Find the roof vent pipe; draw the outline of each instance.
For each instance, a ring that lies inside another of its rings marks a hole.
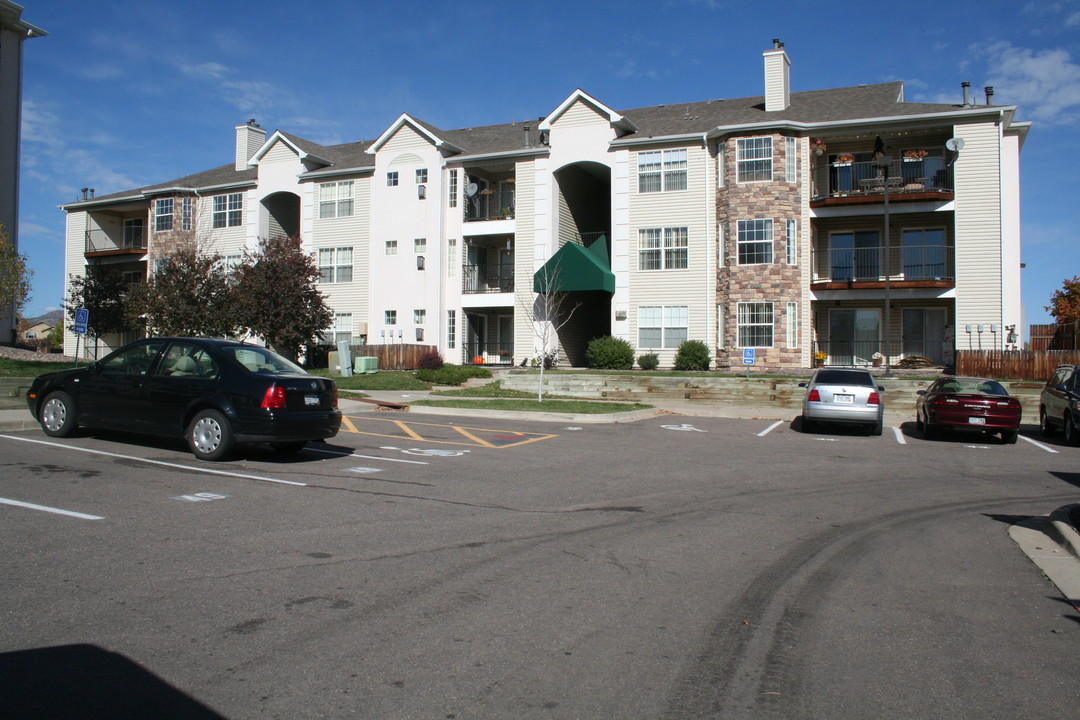
[[[993,86],[986,86],[984,90],[985,90],[986,102],[987,106],[991,105],[991,99],[994,95],[994,90]]]
[[[95,191],[96,192],[94,188],[90,188],[89,191],[90,195],[90,199],[94,199],[95,195]]]
[[[774,49],[777,50],[781,49],[784,47],[784,43],[782,42],[778,39],[774,38],[772,41],[774,45]]]
[[[970,104],[969,99],[969,94],[970,82],[966,81],[961,83],[963,92],[963,107],[969,107]]]
[[[529,124],[524,126],[525,137],[525,141],[524,148],[531,148],[530,132],[530,128]]]
[[[88,199],[88,195],[87,195],[89,188],[85,187],[81,188],[81,200],[85,201],[86,200]]]

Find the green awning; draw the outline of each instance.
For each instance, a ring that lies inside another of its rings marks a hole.
[[[585,291],[601,290],[614,294],[615,282],[607,252],[606,238],[601,237],[588,248],[569,242],[563,245],[534,275],[534,292],[539,293]]]

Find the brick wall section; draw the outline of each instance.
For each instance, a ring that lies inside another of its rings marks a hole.
[[[773,347],[756,349],[756,367],[778,370],[803,367],[802,350],[786,348],[786,331],[788,319],[785,315],[788,301],[799,303],[800,314],[804,311],[801,266],[805,262],[803,248],[799,248],[798,265],[787,265],[787,249],[788,219],[798,220],[798,232],[805,236],[801,180],[810,176],[799,162],[799,178],[792,182],[785,179],[786,145],[783,136],[773,134],[773,181],[738,183],[736,179],[737,168],[736,137],[722,141],[724,179],[718,191],[717,215],[725,243],[724,262],[718,269],[717,288],[717,303],[725,308],[724,329],[716,364],[718,368],[742,367],[742,348],[738,343],[738,325],[737,310],[739,302],[772,302],[774,315],[773,332]],[[738,220],[772,219],[774,242],[772,264],[738,265]],[[800,346],[808,342],[808,327],[800,329]],[[804,161],[806,140],[800,138],[797,146]]]

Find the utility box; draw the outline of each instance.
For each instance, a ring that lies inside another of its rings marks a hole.
[[[378,372],[378,357],[370,356],[359,356],[354,358],[354,373],[359,374],[373,374]]]
[[[350,377],[352,373],[351,351],[349,342],[344,340],[337,343],[338,353],[340,364],[340,375],[343,377]]]

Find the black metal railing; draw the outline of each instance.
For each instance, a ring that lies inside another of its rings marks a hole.
[[[879,281],[884,279],[887,272],[891,280],[904,281],[921,281],[954,280],[954,255],[952,246],[934,245],[906,245],[908,246],[888,248],[888,266],[883,265],[882,259],[886,253],[883,247],[833,248],[819,251],[814,263],[816,281]]]
[[[512,341],[499,343],[488,342],[488,343],[472,341],[463,344],[463,363],[475,365],[510,365],[514,363]]]
[[[511,260],[506,262],[473,264],[467,263],[463,265],[463,293],[491,293],[514,292],[514,264]]]
[[[871,341],[845,340],[815,341],[813,348],[812,357],[816,365],[872,366],[883,362],[885,354],[881,341],[875,340]]]
[[[95,229],[86,231],[85,248],[86,253],[126,250],[135,251],[145,250],[147,246],[147,236],[145,226],[128,226],[109,230]]]
[[[513,190],[499,190],[488,193],[483,191],[470,198],[466,198],[464,205],[464,221],[477,221],[507,219],[513,219],[515,215],[515,194]]]
[[[953,192],[953,172],[942,156],[928,156],[921,158],[902,158],[894,161],[885,168],[872,161],[826,162],[817,171],[815,196],[836,196],[865,194],[882,195],[887,185],[890,193],[902,194],[916,192]]]

